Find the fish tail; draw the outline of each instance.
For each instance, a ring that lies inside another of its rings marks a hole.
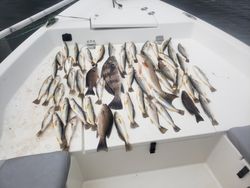
[[[123,107],[120,96],[116,95],[115,95],[112,101],[110,102],[109,107],[112,109],[122,109]]]
[[[166,100],[171,103],[173,103],[171,102],[179,96],[173,95],[175,94],[164,93],[164,96],[163,96],[165,100]]]
[[[92,131],[96,131],[97,129],[97,125],[95,124],[93,125],[91,125],[91,129]]]
[[[215,126],[219,125],[220,124],[216,121],[218,120],[212,119],[212,125]]]
[[[182,110],[178,109],[177,112],[178,113],[181,115],[184,115],[184,110]]]
[[[64,149],[67,148],[67,141],[64,137],[64,139],[62,139],[62,143],[60,143],[60,147],[62,150],[66,150]]]
[[[45,100],[42,105],[44,106],[48,106],[49,102],[48,100]]]
[[[36,135],[38,137],[40,137],[43,133],[43,131],[41,130],[39,130]]]
[[[85,125],[84,123],[85,129],[90,129],[88,128],[93,127],[88,123],[86,123]]]
[[[95,93],[93,89],[94,88],[88,88],[88,89],[85,95],[95,95]]]
[[[125,147],[126,151],[131,151],[132,149],[132,145],[130,143],[126,142],[125,143]]]
[[[60,111],[60,106],[58,105],[56,106],[55,107],[55,111]]]
[[[127,75],[126,71],[125,70],[121,73],[124,75]]]
[[[135,57],[134,62],[135,63],[139,62],[138,61]]]
[[[71,89],[69,92],[70,95],[73,95],[77,92],[73,89]]]
[[[78,64],[76,63],[74,63],[73,66],[74,67],[78,66]]]
[[[210,103],[211,102],[210,99],[206,98],[204,99],[208,102],[206,103]]]
[[[66,73],[63,78],[66,79],[68,78],[68,75]]]
[[[215,92],[217,90],[212,86],[210,86],[210,90],[211,92]]]
[[[64,147],[63,151],[69,151],[69,146],[68,145]]]
[[[145,112],[142,113],[143,118],[147,118],[148,116],[149,115]]]
[[[39,104],[40,102],[40,100],[38,99],[36,99],[32,102],[35,104]]]
[[[182,129],[180,128],[176,125],[174,125],[173,128],[175,132],[178,132]]]
[[[195,115],[196,121],[197,123],[201,121],[205,121],[204,120],[200,115],[201,114],[197,114]]]
[[[159,129],[162,134],[164,134],[168,129],[165,128],[161,126],[160,125]]]
[[[139,126],[135,121],[130,123],[130,127],[134,129],[135,128],[139,127]]]
[[[96,104],[100,104],[98,105],[102,104],[102,100],[100,99],[99,99],[94,103]]]
[[[176,88],[175,88],[173,92],[176,96],[178,94],[180,90]]]
[[[195,97],[194,99],[193,99],[195,103],[198,103],[199,101],[199,99]]]
[[[129,92],[133,92],[134,91],[132,87],[130,86],[128,90]]]
[[[83,93],[79,93],[78,97],[82,99],[84,98],[84,94]]]
[[[190,62],[191,61],[187,58],[186,57],[186,62]]]
[[[106,151],[107,153],[108,149],[106,141],[106,138],[100,138],[97,148],[97,152],[102,151]]]

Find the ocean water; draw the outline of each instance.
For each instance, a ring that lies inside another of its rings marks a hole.
[[[250,45],[250,0],[184,0],[163,0],[166,2],[181,9],[194,15],[221,29],[230,34],[249,45]],[[42,0],[44,1],[36,0],[1,0],[0,5],[0,30],[4,29],[26,18],[51,6],[61,1],[62,0]],[[45,23],[49,16],[44,19],[42,19],[18,32],[6,37],[5,43],[8,43],[8,47],[5,48],[5,51],[9,51],[13,50],[24,40],[35,31],[35,29],[31,29]],[[8,54],[2,52],[0,55],[0,62]],[[1,50],[1,39],[0,41],[0,52]],[[57,13],[61,11],[60,9]]]

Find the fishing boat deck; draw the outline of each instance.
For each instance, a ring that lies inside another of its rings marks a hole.
[[[162,35],[166,38],[172,36],[174,47],[180,41],[186,48],[190,55],[190,65],[197,65],[206,72],[211,82],[216,87],[217,91],[209,95],[211,108],[219,124],[214,128],[198,104],[201,115],[205,121],[197,124],[194,118],[186,110],[184,116],[170,112],[176,124],[182,129],[177,134],[160,118],[161,124],[169,129],[165,134],[161,134],[157,128],[147,119],[142,118],[137,106],[135,105],[136,115],[135,119],[141,127],[134,129],[127,128],[131,145],[141,144],[155,141],[165,142],[197,137],[202,137],[226,131],[230,128],[249,124],[250,120],[249,112],[250,94],[249,76],[248,72],[249,48],[240,42],[215,28],[207,26],[204,22],[186,17],[182,12],[168,5],[157,3],[153,4],[153,1],[140,1],[142,6],[153,7],[156,12],[155,16],[159,28],[150,28],[147,32],[140,29],[122,30],[89,30],[89,22],[72,18],[61,18],[62,21],[48,29],[43,27],[11,54],[1,65],[0,74],[1,78],[0,83],[1,96],[0,101],[1,112],[0,117],[0,160],[10,158],[33,154],[45,153],[60,150],[53,129],[48,129],[41,138],[37,138],[35,134],[39,130],[42,120],[47,109],[32,103],[36,96],[44,79],[51,73],[51,63],[61,44],[61,33],[72,32],[74,42],[83,43],[88,39],[95,39],[98,44],[107,44],[107,42],[120,43],[128,40],[135,41],[138,47],[147,40],[153,40],[156,35]],[[79,125],[69,151],[95,152],[97,145],[96,131],[84,130]],[[85,9],[86,1],[80,1],[59,15],[69,16],[90,17],[99,12],[98,7],[107,7],[102,0],[95,10]],[[119,138],[114,127],[111,136],[107,142],[110,149],[122,148],[124,144]],[[184,109],[179,97],[173,103],[176,107]],[[104,93],[104,102],[108,103],[112,99],[111,95]],[[124,109],[121,113],[128,126],[127,114]],[[130,5],[137,5],[138,1],[129,1]],[[131,94],[132,101],[136,101],[135,93]],[[96,107],[94,112],[98,114],[100,107]],[[96,102],[95,95],[91,101]],[[126,6],[128,1],[122,1]],[[104,59],[108,59],[106,53]]]

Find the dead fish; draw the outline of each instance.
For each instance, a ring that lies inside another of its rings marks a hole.
[[[112,112],[109,107],[105,104],[103,104],[99,114],[98,113],[97,122],[97,137],[100,137],[99,142],[97,148],[97,152],[102,150],[104,151],[108,151],[108,149],[106,141],[106,137],[108,137],[109,139],[112,130],[113,122],[113,116]]]
[[[125,123],[121,115],[117,112],[115,112],[114,115],[114,120],[116,128],[118,135],[123,142],[124,140],[125,146],[126,151],[130,151],[132,150],[132,146],[131,145],[129,142],[129,137],[127,132]]]
[[[179,109],[178,109],[172,105],[173,104],[167,101],[167,100],[158,93],[156,91],[152,90],[152,93],[155,99],[158,101],[165,107],[171,111],[178,113],[181,115],[184,115],[184,111]]]
[[[61,112],[61,115],[64,126],[66,126],[68,123],[69,116],[70,114],[70,109],[69,100],[66,96],[63,101]]]
[[[71,70],[69,72],[67,80],[67,84],[69,88],[70,89],[69,94],[74,95],[76,92],[76,72],[74,68],[71,68]]]
[[[65,74],[64,78],[67,79],[69,73],[72,67],[73,62],[73,58],[72,57],[68,57],[65,62],[64,66],[64,70]]]
[[[147,97],[145,101],[146,105],[148,114],[151,122],[159,129],[162,134],[164,134],[167,130],[166,128],[161,126],[159,121],[158,112],[156,107]]]
[[[102,104],[102,100],[103,92],[105,86],[105,82],[103,78],[99,78],[97,82],[96,91],[96,92],[98,99],[96,102],[96,104]]]
[[[85,95],[95,95],[95,93],[93,89],[95,86],[96,88],[96,83],[99,78],[98,71],[98,70],[97,66],[96,66],[92,68],[87,72],[86,79],[86,86],[88,89]]]
[[[67,143],[64,132],[64,126],[60,118],[57,113],[54,113],[53,116],[53,127],[55,131],[57,140],[59,142],[61,150],[62,149],[64,149],[66,147]]]
[[[69,50],[68,46],[66,42],[64,42],[64,46],[62,50],[62,52],[67,59],[69,56]]]
[[[188,72],[188,69],[186,61],[185,63],[184,60],[177,52],[177,58],[180,66],[184,73],[185,74],[189,73]]]
[[[78,59],[79,64],[80,68],[84,74],[85,71],[86,73],[86,66],[91,65],[93,65],[93,58],[91,52],[88,48],[84,47],[85,48],[82,48],[79,54]]]
[[[33,102],[35,104],[39,104],[41,99],[45,96],[48,95],[48,92],[51,84],[53,80],[53,78],[51,74],[50,76],[46,78],[42,85],[40,89],[37,97]]]
[[[85,73],[83,73],[79,68],[76,72],[76,84],[78,92],[79,92],[78,97],[82,99],[84,98],[85,85],[86,85],[85,77]]]
[[[60,76],[56,76],[53,80],[49,88],[48,94],[46,99],[43,103],[42,105],[45,106],[47,106],[52,98],[53,98],[55,91],[57,87],[61,80]]]
[[[93,53],[92,51],[92,54],[94,54],[93,57],[93,64],[97,64],[99,62],[103,59],[105,53],[105,49],[104,45],[99,45],[98,47],[97,45]]]
[[[108,50],[109,56],[116,56],[116,51],[115,46],[111,43],[109,43],[108,46]]]
[[[164,64],[161,60],[160,60],[158,64],[158,68],[168,79],[174,83],[176,82],[176,74],[175,69],[173,69]]]
[[[183,83],[189,96],[192,98],[195,103],[199,102],[199,100],[195,95],[195,91],[190,81],[189,76],[185,74],[183,77]]]
[[[65,62],[66,61],[66,57],[60,50],[56,55],[56,60],[55,60],[59,66],[58,69],[58,70],[62,70]]]
[[[157,70],[155,71],[157,76],[158,76],[159,80],[162,85],[163,87],[164,85],[164,89],[165,87],[168,91],[173,92],[172,86],[169,82],[167,76],[166,78],[165,74],[164,74],[159,70]]]
[[[182,101],[182,102],[184,106],[191,115],[195,115],[196,121],[197,123],[201,121],[204,121],[204,119],[202,118],[198,109],[195,105],[193,101],[187,93],[188,92],[182,91],[181,97]]]
[[[178,62],[175,50],[174,49],[172,46],[172,45],[171,41],[168,46],[168,52],[169,56],[172,60],[174,63],[177,68],[178,66]]]
[[[178,67],[176,70],[176,81],[174,85],[174,94],[179,94],[179,92],[181,88],[183,81],[182,82],[183,76],[182,70]]]
[[[78,45],[75,41],[73,51],[73,57],[74,61],[73,62],[73,66],[77,66],[78,64],[79,49]]]
[[[70,119],[65,128],[65,136],[67,143],[66,149],[69,150],[71,143],[73,137],[76,131],[77,126],[78,122],[78,119],[75,115],[74,117]]]
[[[58,67],[58,62],[57,64],[56,59],[52,64],[52,76],[54,79],[57,75]]]
[[[136,95],[138,103],[139,108],[142,113],[143,118],[149,117],[148,116],[147,112],[146,110],[144,98],[144,94],[142,90],[138,84],[136,91]]]
[[[211,102],[210,101],[207,97],[207,94],[204,89],[201,83],[195,79],[194,79],[192,75],[189,76],[190,80],[191,83],[194,88],[198,93],[206,98],[207,102]]]
[[[54,98],[55,107],[55,111],[61,110],[60,109],[60,103],[65,93],[65,88],[63,84],[64,83],[62,83],[58,85],[55,91]]]
[[[69,101],[70,106],[72,110],[82,122],[86,129],[88,129],[92,126],[88,124],[86,120],[85,114],[83,110],[77,102],[76,102],[72,97]]]
[[[137,63],[136,54],[137,53],[136,46],[134,43],[135,42],[126,42],[125,45],[125,49],[126,55],[128,62],[129,66],[131,66],[135,63]]]
[[[54,106],[50,107],[49,109],[46,113],[42,122],[40,130],[37,132],[36,136],[38,137],[42,135],[46,129],[50,126],[52,122],[52,118],[55,111]]]
[[[131,65],[131,67],[128,67],[127,80],[128,90],[129,92],[133,92],[134,91],[132,87],[132,86],[134,79],[134,69]]]
[[[113,109],[121,109],[123,108],[120,96],[122,89],[122,81],[119,72],[116,59],[114,56],[112,56],[107,59],[102,68],[102,74],[101,74],[104,79],[106,84],[105,86],[107,90],[107,91],[111,92],[114,96],[113,100],[110,102],[109,107]]]
[[[199,95],[199,100],[203,109],[206,114],[210,119],[213,126],[215,126],[219,124],[215,118],[213,114],[210,109],[209,105],[205,97],[201,95]]]
[[[209,88],[211,92],[215,92],[216,90],[211,84],[209,81],[209,80],[205,73],[197,66],[193,66],[193,69],[196,75],[197,75],[201,82],[202,82],[209,87]]]
[[[145,55],[149,60],[150,58],[150,63],[155,67],[157,67],[158,63],[158,49],[156,44],[152,43],[151,43],[148,41],[146,41],[146,42],[143,46],[141,51],[143,55]]]
[[[159,60],[161,60],[161,62],[165,64],[168,68],[172,68],[174,71],[176,68],[176,66],[172,59],[167,55],[163,53],[159,53],[158,56],[159,56]]]
[[[89,125],[91,125],[92,130],[96,130],[97,128],[97,126],[95,122],[96,119],[94,110],[92,102],[90,97],[87,97],[83,100],[85,100],[84,103],[84,110],[86,114],[86,120]]]
[[[179,132],[181,130],[174,122],[172,118],[168,112],[163,106],[162,104],[161,104],[157,101],[155,102],[154,103],[159,113],[165,120],[166,121],[172,126],[174,131],[177,132]]]
[[[140,126],[136,123],[134,117],[135,119],[135,113],[134,106],[131,100],[130,96],[128,92],[126,92],[124,99],[124,105],[125,105],[128,116],[128,118],[130,122],[130,127],[132,128],[136,128]]]
[[[165,40],[161,43],[159,48],[159,52],[164,53],[164,52],[168,46],[171,40],[171,36],[169,39]]]
[[[181,44],[180,42],[178,45],[178,50],[181,54],[181,55],[185,57],[187,63],[188,61],[189,63],[189,58],[188,54],[186,50]]]

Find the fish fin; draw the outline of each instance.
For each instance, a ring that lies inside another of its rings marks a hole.
[[[68,75],[66,73],[63,78],[66,79],[68,78]]]
[[[61,142],[60,147],[63,151],[66,147],[67,149],[67,141],[64,137],[64,139],[62,139],[62,144]]]
[[[129,87],[128,91],[130,92],[134,92],[133,88],[131,87]]]
[[[83,99],[84,98],[84,94],[83,93],[79,93],[78,96],[79,98]]]
[[[179,94],[180,90],[176,88],[175,88],[173,93],[176,95]]]
[[[210,103],[211,102],[210,99],[206,98],[204,99],[208,102],[206,103]]]
[[[112,109],[116,109],[116,110],[120,109],[124,108],[123,107],[120,96],[116,95],[115,95],[113,99],[108,106]]]
[[[148,100],[152,100],[154,97],[150,95],[147,96]]]
[[[60,109],[61,109],[59,105],[58,105],[56,106],[55,107],[55,111],[60,111]]]
[[[145,112],[143,113],[142,114],[143,118],[147,118],[148,116],[149,115]]]
[[[108,149],[106,141],[106,138],[103,139],[100,139],[97,147],[97,152],[102,151],[106,151],[107,153]]]
[[[91,124],[91,129],[92,131],[96,131],[97,129],[97,125],[96,124],[92,125],[94,124]]]
[[[124,78],[125,78],[125,74],[122,72],[120,72],[121,77]]]
[[[163,98],[169,102],[172,103],[172,101],[178,97],[179,96],[173,95],[175,94],[164,93],[164,94]]]
[[[94,103],[99,105],[102,104],[102,100],[100,99],[99,99]]]
[[[44,106],[48,106],[49,102],[48,100],[45,100],[42,105]]]
[[[131,128],[134,129],[140,126],[134,121],[135,122],[131,122],[130,125]]]
[[[85,125],[84,123],[85,129],[88,129],[93,126],[88,123],[86,123]]]
[[[107,85],[109,84],[105,84],[105,87],[106,91],[112,95],[114,95],[114,93],[112,89]]]
[[[215,92],[217,90],[212,86],[210,86],[210,90],[211,92]]]
[[[186,62],[190,63],[188,62],[190,62],[188,58],[186,58]]]
[[[88,88],[88,89],[85,95],[95,95],[95,93],[93,89],[94,88]]]
[[[122,83],[121,86],[121,92],[124,93],[125,91],[124,92],[124,87]]]
[[[219,125],[220,124],[216,121],[218,120],[212,119],[212,125],[215,126]]]
[[[199,101],[199,99],[195,97],[194,99],[193,99],[195,103],[198,103]]]
[[[185,111],[184,113],[184,110],[182,110],[178,109],[177,112],[178,113],[181,115],[184,115]]]
[[[165,128],[161,126],[160,125],[159,129],[162,134],[164,134],[168,129]]]
[[[60,66],[59,65],[58,70],[62,70],[63,68],[64,67]]]
[[[125,141],[125,146],[126,152],[129,151],[133,150],[132,149],[132,145],[130,143],[126,142]]]
[[[195,115],[196,121],[197,123],[201,121],[205,121],[204,120],[200,115],[201,114],[197,114]]]
[[[70,146],[68,145],[64,147],[63,151],[69,151]]]
[[[138,63],[138,61],[135,57],[134,62],[134,63]]]
[[[41,100],[37,99],[32,102],[35,104],[39,104],[41,102],[39,101]]]
[[[124,75],[127,75],[126,71],[125,70],[121,73]]]
[[[43,131],[39,130],[36,135],[38,137],[40,137],[43,133]]]
[[[175,132],[178,132],[182,129],[180,128],[176,125],[174,125],[173,128]]]
[[[75,63],[74,62],[73,67],[77,67],[78,65],[79,64]]]
[[[77,92],[73,89],[71,89],[69,92],[70,95],[73,95]]]

